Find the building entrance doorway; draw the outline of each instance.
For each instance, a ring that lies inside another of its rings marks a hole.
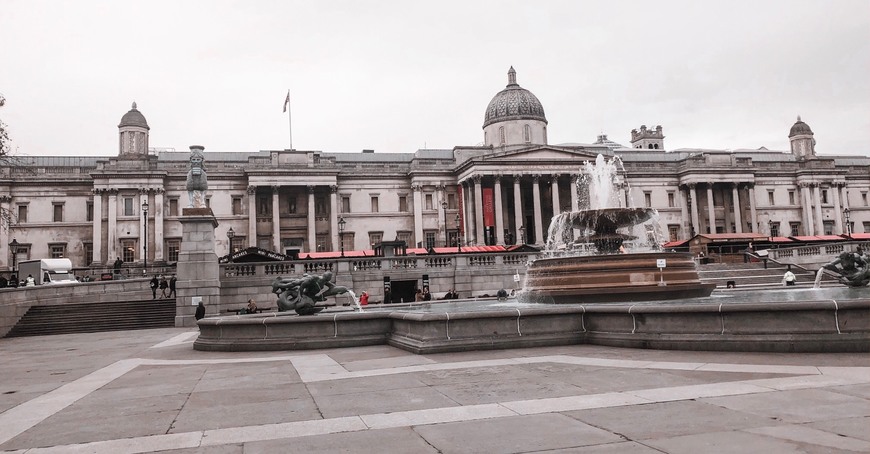
[[[396,303],[405,302],[414,302],[416,288],[418,284],[418,280],[391,280],[391,284],[392,302]]]

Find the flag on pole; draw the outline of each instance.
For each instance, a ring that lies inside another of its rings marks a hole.
[[[290,102],[289,89],[288,92],[284,102],[283,108],[283,112],[286,113]]]

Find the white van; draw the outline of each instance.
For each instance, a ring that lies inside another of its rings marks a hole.
[[[23,281],[29,275],[34,278],[36,285],[49,284],[74,283],[77,282],[72,272],[72,264],[70,259],[66,258],[60,258],[58,259],[44,259],[23,261],[19,263],[18,274],[19,278]]]

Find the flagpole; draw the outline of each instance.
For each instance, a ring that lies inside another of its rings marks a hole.
[[[293,150],[293,121],[291,117],[290,95],[290,90],[288,87],[287,92],[287,126],[290,132],[290,149]]]

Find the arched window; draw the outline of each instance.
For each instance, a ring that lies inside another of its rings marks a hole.
[[[531,130],[530,126],[528,124],[524,125],[524,139],[525,143],[530,143],[531,141]]]
[[[547,144],[548,143],[547,132],[547,128],[546,125],[543,129],[543,144]]]
[[[658,144],[654,144],[653,148],[655,149],[659,149],[659,145]]]
[[[505,132],[503,125],[502,127],[499,127],[500,145],[504,145],[506,143]]]
[[[653,149],[653,144],[648,144],[648,149]]]

